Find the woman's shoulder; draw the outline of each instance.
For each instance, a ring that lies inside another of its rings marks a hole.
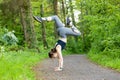
[[[59,43],[56,47],[56,50],[61,50],[61,45]]]

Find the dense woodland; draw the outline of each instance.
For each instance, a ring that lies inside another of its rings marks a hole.
[[[0,50],[0,54],[11,51],[15,52],[20,51],[33,50],[37,53],[42,53],[48,50],[53,47],[58,38],[55,25],[54,22],[49,22],[39,23],[33,19],[33,15],[41,16],[42,17],[54,15],[58,15],[61,20],[66,24],[66,16],[68,16],[69,15],[72,19],[72,21],[82,33],[80,37],[73,37],[69,36],[68,38],[68,42],[65,50],[67,54],[68,53],[86,53],[92,60],[97,62],[103,65],[111,67],[115,69],[120,70],[120,18],[120,0],[0,0]],[[76,21],[76,16],[78,12],[80,14],[77,16],[77,20]],[[3,79],[6,80],[8,79]],[[23,79],[18,79],[21,80]]]

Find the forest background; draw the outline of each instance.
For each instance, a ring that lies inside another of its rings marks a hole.
[[[90,59],[104,66],[106,66],[116,70],[120,71],[120,0],[43,0],[0,0],[0,80],[9,80],[7,79],[16,80],[22,80],[26,79],[30,80],[34,80],[34,74],[31,70],[31,66],[32,66],[41,59],[46,58],[47,56],[48,51],[53,47],[58,38],[55,25],[54,22],[49,22],[39,23],[33,19],[33,15],[41,16],[42,17],[54,15],[58,15],[61,20],[66,24],[66,18],[68,15],[71,16],[73,22],[81,32],[82,33],[80,37],[68,37],[68,42],[66,48],[63,52],[63,54],[71,54],[76,53],[81,54],[86,53]],[[76,21],[76,13],[80,13],[79,14]]]

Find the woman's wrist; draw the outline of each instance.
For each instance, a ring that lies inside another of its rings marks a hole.
[[[63,67],[57,67],[56,66],[55,71],[62,71],[63,69]]]
[[[63,67],[59,67],[59,69],[63,69]]]

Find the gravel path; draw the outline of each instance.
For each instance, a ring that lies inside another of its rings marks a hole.
[[[120,73],[113,70],[112,70],[105,68],[102,67],[95,64],[94,64],[87,59],[85,55],[71,55],[67,56],[64,56],[64,70],[59,72],[55,72],[54,69],[55,66],[56,68],[57,64],[57,60],[55,60],[47,59],[40,63],[36,66],[34,67],[34,71],[36,74],[36,80],[120,80]]]

